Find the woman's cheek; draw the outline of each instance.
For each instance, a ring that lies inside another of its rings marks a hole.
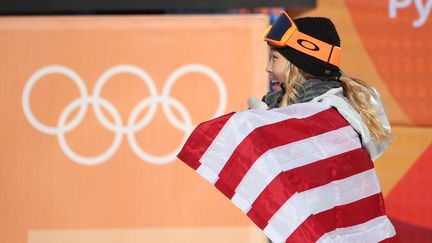
[[[279,82],[283,82],[284,80],[284,69],[279,67],[277,71],[277,79]]]

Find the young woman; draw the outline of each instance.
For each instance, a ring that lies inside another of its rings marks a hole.
[[[372,160],[376,160],[384,151],[392,140],[392,136],[389,123],[385,113],[381,99],[377,91],[359,79],[350,77],[343,73],[339,66],[340,54],[340,39],[335,27],[330,19],[322,17],[308,17],[291,20],[287,13],[282,13],[276,22],[264,34],[264,38],[270,47],[270,58],[266,69],[272,81],[279,84],[280,88],[265,95],[260,103],[250,98],[249,103],[249,108],[274,108],[287,106],[294,103],[313,102],[323,102],[335,107],[338,111],[360,135],[363,147],[369,152]]]
[[[266,69],[273,81],[279,84],[281,89],[267,93],[262,100],[249,99],[249,107],[269,110],[250,109],[238,112],[233,112],[198,125],[185,144],[178,157],[210,182],[239,208],[274,242],[382,242],[394,242],[396,232],[385,212],[384,201],[372,161],[377,159],[383,152],[392,138],[390,127],[377,91],[359,80],[347,76],[340,70],[340,39],[333,23],[328,18],[312,17],[293,20],[284,12],[264,34],[264,38],[271,47],[270,59]]]

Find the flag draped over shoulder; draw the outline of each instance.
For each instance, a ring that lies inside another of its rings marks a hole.
[[[274,242],[375,242],[395,240],[395,231],[385,212],[384,201],[373,163],[367,152],[363,149],[358,135],[336,109],[321,103],[303,103],[270,110],[261,110],[253,109],[227,114],[200,124],[192,133],[179,154],[178,157],[213,185],[239,208]]]

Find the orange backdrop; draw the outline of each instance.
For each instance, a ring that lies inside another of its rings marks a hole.
[[[220,239],[258,240],[263,238],[242,213],[185,165],[175,160],[179,145],[195,124],[233,110],[245,109],[248,95],[264,93],[266,87],[264,67],[266,50],[259,37],[267,22],[265,16],[167,16],[163,17],[14,17],[0,19],[0,52],[4,58],[0,65],[1,81],[1,161],[0,242],[80,242],[107,242],[97,237],[109,238],[114,242],[156,241],[161,242],[203,242],[203,237],[216,236]],[[100,107],[102,112],[95,112],[93,107]],[[164,105],[169,108],[164,113]]]

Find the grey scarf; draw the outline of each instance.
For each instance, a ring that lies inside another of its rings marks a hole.
[[[340,82],[341,81],[331,80],[310,79],[306,81],[296,90],[298,94],[298,98],[297,103],[302,103],[311,101],[314,98],[325,93],[329,90],[333,88],[338,88],[342,86]],[[285,94],[285,90],[282,84],[282,89],[277,91],[269,92],[261,99],[271,108],[275,108],[280,107],[283,95]]]

